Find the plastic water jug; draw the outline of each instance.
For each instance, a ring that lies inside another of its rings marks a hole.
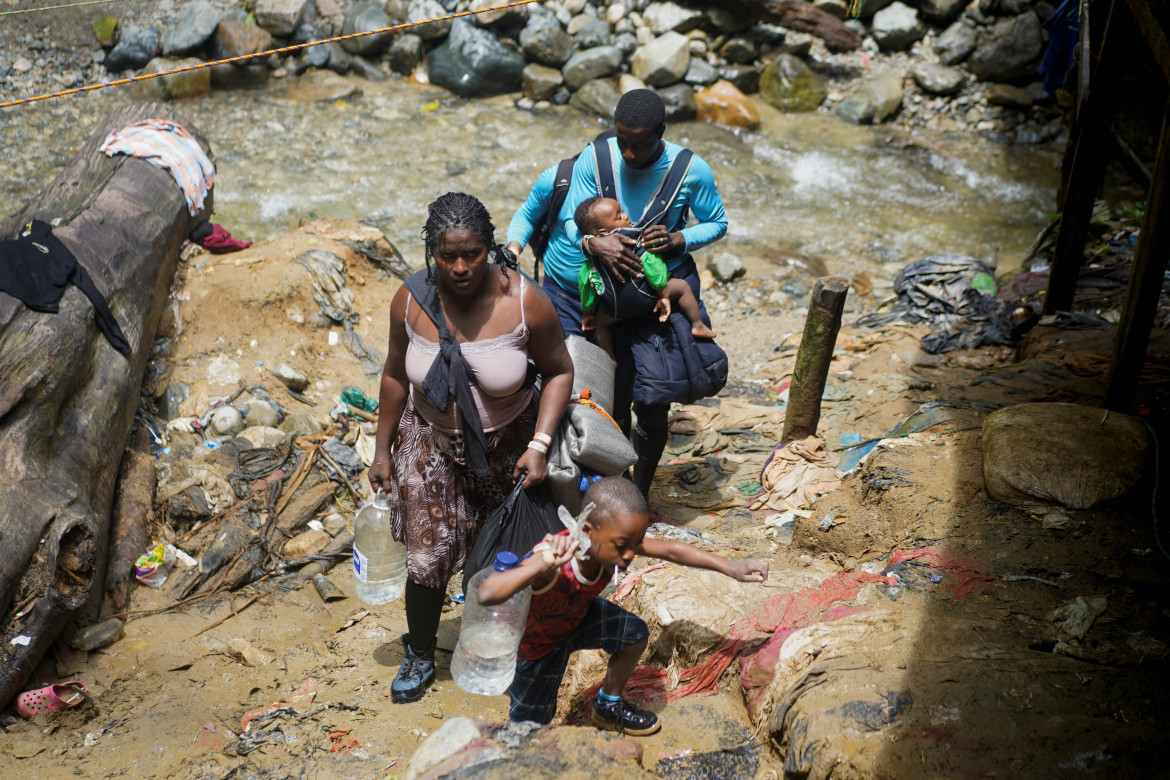
[[[396,600],[403,595],[406,574],[407,552],[404,545],[394,540],[390,528],[390,501],[385,493],[378,491],[372,499],[360,508],[355,518],[353,554],[354,586],[357,596],[367,604],[376,605]]]
[[[501,604],[489,606],[479,604],[477,596],[479,586],[494,572],[508,571],[519,563],[517,556],[510,552],[499,552],[493,567],[479,572],[471,578],[466,595],[459,639],[450,666],[452,676],[458,686],[467,692],[485,695],[500,695],[507,691],[514,677],[518,647],[524,630],[531,594],[530,588],[523,589]]]

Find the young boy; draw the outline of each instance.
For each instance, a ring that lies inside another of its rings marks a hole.
[[[658,313],[660,321],[665,322],[671,313],[671,303],[675,303],[691,324],[691,333],[698,338],[715,338],[716,334],[702,321],[698,302],[689,285],[681,279],[670,279],[666,264],[656,255],[639,249],[643,268],[643,277],[626,281],[619,280],[602,265],[587,260],[577,278],[583,313],[582,330],[596,329],[598,343],[612,358],[614,354],[610,325],[621,319],[653,311]],[[631,228],[632,222],[615,199],[600,197],[591,197],[582,202],[575,211],[574,218],[579,230],[588,238]]]
[[[582,649],[602,649],[610,654],[608,668],[593,708],[592,724],[631,735],[650,735],[660,729],[657,716],[623,699],[621,694],[647,644],[648,630],[645,621],[598,595],[618,571],[625,571],[637,554],[691,566],[718,571],[744,582],[765,582],[770,564],[761,560],[733,561],[679,542],[644,539],[648,523],[646,500],[632,482],[620,477],[606,477],[591,485],[584,500],[595,507],[582,523],[581,536],[589,540],[587,553],[580,561],[574,556],[579,544],[566,533],[547,536],[517,568],[489,576],[476,592],[480,604],[499,604],[527,586],[532,588],[532,598],[518,654],[515,678],[510,689],[510,720],[549,723],[555,714],[558,690],[572,652]]]

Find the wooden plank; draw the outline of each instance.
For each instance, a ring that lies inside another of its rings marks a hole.
[[[1103,181],[1107,158],[1101,151],[1107,147],[1111,123],[1116,107],[1115,91],[1094,88],[1092,97],[1079,105],[1062,165],[1062,185],[1058,205],[1062,215],[1058,232],[1043,311],[1047,314],[1069,310],[1072,306],[1079,271],[1083,261],[1083,250],[1095,200]],[[1090,30],[1095,39],[1096,65],[1092,72],[1093,85],[1110,84],[1126,56],[1126,44],[1117,25],[1116,2],[1110,2],[1108,6],[1098,2],[1090,5]]]
[[[1149,49],[1167,82],[1170,83],[1170,37],[1167,33],[1165,14],[1156,15],[1147,0],[1126,0],[1129,9],[1137,23],[1137,27],[1144,36],[1148,45]]]
[[[1122,317],[1117,333],[1114,353],[1108,377],[1105,399],[1106,408],[1127,413],[1132,406],[1145,357],[1170,254],[1170,232],[1162,219],[1166,202],[1166,187],[1170,180],[1170,100],[1168,100],[1164,115],[1150,194],[1130,275]]]

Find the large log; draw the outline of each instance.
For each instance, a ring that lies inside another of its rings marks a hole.
[[[0,550],[0,708],[12,700],[70,616],[103,594],[111,510],[121,456],[127,443],[148,358],[185,236],[212,208],[209,198],[201,215],[190,217],[183,195],[168,172],[139,159],[123,156],[107,157],[98,148],[110,131],[145,118],[165,118],[184,126],[210,152],[207,143],[192,125],[164,104],[132,104],[113,110],[58,176],[21,211],[0,222],[0,239],[12,239],[24,222],[38,218],[54,226],[54,233],[85,267],[108,302],[133,350],[128,360],[114,350],[97,329],[91,304],[75,287],[65,291],[58,314],[35,313],[13,297],[0,293]]]
[[[831,14],[804,0],[724,0],[723,5],[737,14],[813,35],[822,39],[831,51],[850,51],[858,48],[862,41],[862,36]]]

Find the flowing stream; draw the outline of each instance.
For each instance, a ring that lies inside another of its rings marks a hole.
[[[436,88],[395,80],[377,84],[355,79],[363,94],[339,101],[305,102],[295,99],[296,81],[287,80],[253,91],[223,91],[175,105],[209,137],[218,165],[214,217],[237,237],[265,240],[311,218],[354,218],[374,221],[411,261],[421,262],[420,231],[428,202],[446,190],[465,190],[486,201],[503,240],[505,226],[542,169],[579,151],[604,125],[565,106],[535,113],[514,109],[510,97],[466,102]],[[666,137],[696,150],[713,168],[730,220],[729,236],[710,251],[734,251],[752,268],[791,256],[807,258],[837,274],[866,273],[886,283],[905,262],[933,253],[958,252],[981,256],[998,247],[1002,268],[1014,264],[1047,220],[1058,181],[1058,155],[1050,149],[999,146],[975,137],[913,137],[890,127],[856,127],[827,114],[783,114],[762,106],[763,121],[757,131],[737,132],[699,122],[674,123]],[[0,111],[0,213],[11,214],[46,185],[116,102],[131,98],[119,89]]]

